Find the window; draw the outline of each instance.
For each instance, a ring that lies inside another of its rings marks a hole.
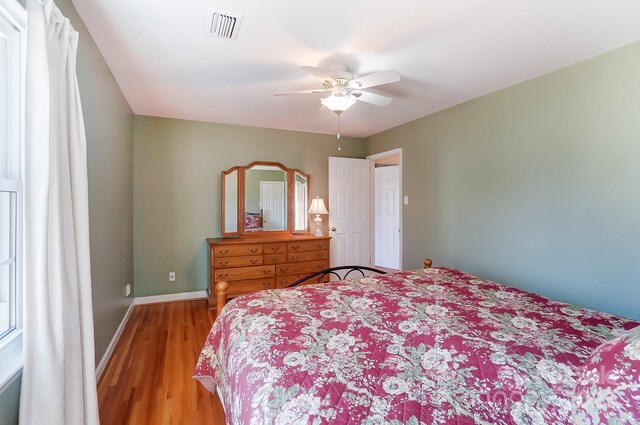
[[[25,23],[25,10],[18,0],[0,0],[0,354],[2,369],[11,363],[5,357],[9,351],[16,351],[12,345],[18,345],[22,320],[21,312],[22,308],[22,237],[23,183],[22,178],[24,119],[24,95]],[[0,387],[3,382],[3,369],[0,373]]]
[[[18,324],[17,313],[19,309],[18,300],[19,281],[20,276],[19,263],[20,258],[18,250],[20,246],[19,241],[19,209],[21,191],[20,182],[16,183],[10,180],[0,180],[0,308],[0,341],[16,329]]]

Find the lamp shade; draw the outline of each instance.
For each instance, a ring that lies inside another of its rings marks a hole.
[[[326,107],[332,111],[339,114],[345,111],[356,103],[357,98],[347,93],[343,94],[333,94],[325,98],[320,99],[322,105]]]
[[[329,214],[329,213],[325,206],[323,198],[317,197],[316,198],[312,200],[310,207],[308,211],[309,214]]]

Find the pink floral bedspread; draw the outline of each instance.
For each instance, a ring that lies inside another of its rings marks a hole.
[[[251,231],[262,230],[261,217],[260,215],[259,215],[247,213],[245,215],[245,230],[247,231]]]
[[[210,390],[220,392],[229,424],[314,424],[329,423],[352,424],[559,424],[571,423],[571,398],[582,363],[600,343],[639,323],[569,305],[452,270],[436,268],[290,289],[263,291],[236,298],[226,306],[214,324],[200,356],[194,376]]]

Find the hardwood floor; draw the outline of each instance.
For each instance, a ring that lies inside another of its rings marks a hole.
[[[222,408],[217,397],[211,394],[191,376],[201,349],[211,327],[212,319],[209,315],[205,300],[135,306],[108,365],[98,385],[98,393],[101,425],[138,424],[142,425],[169,424],[173,425],[188,424],[213,424],[213,417],[222,417]]]

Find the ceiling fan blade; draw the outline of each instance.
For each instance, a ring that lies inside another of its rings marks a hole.
[[[358,89],[359,88],[364,88],[382,85],[400,81],[401,79],[400,75],[394,71],[381,71],[358,78],[353,80],[349,83],[350,87]]]
[[[312,89],[308,90],[304,90],[294,91],[284,92],[274,93],[274,96],[293,95],[310,94],[327,92],[328,91],[332,91],[329,89]]]
[[[317,67],[303,66],[301,68],[314,77],[324,82],[325,81],[334,81],[334,80],[330,75],[320,68]]]
[[[359,100],[368,103],[378,106],[382,107],[388,105],[392,102],[392,98],[385,96],[372,93],[364,91],[355,91],[350,94]]]

